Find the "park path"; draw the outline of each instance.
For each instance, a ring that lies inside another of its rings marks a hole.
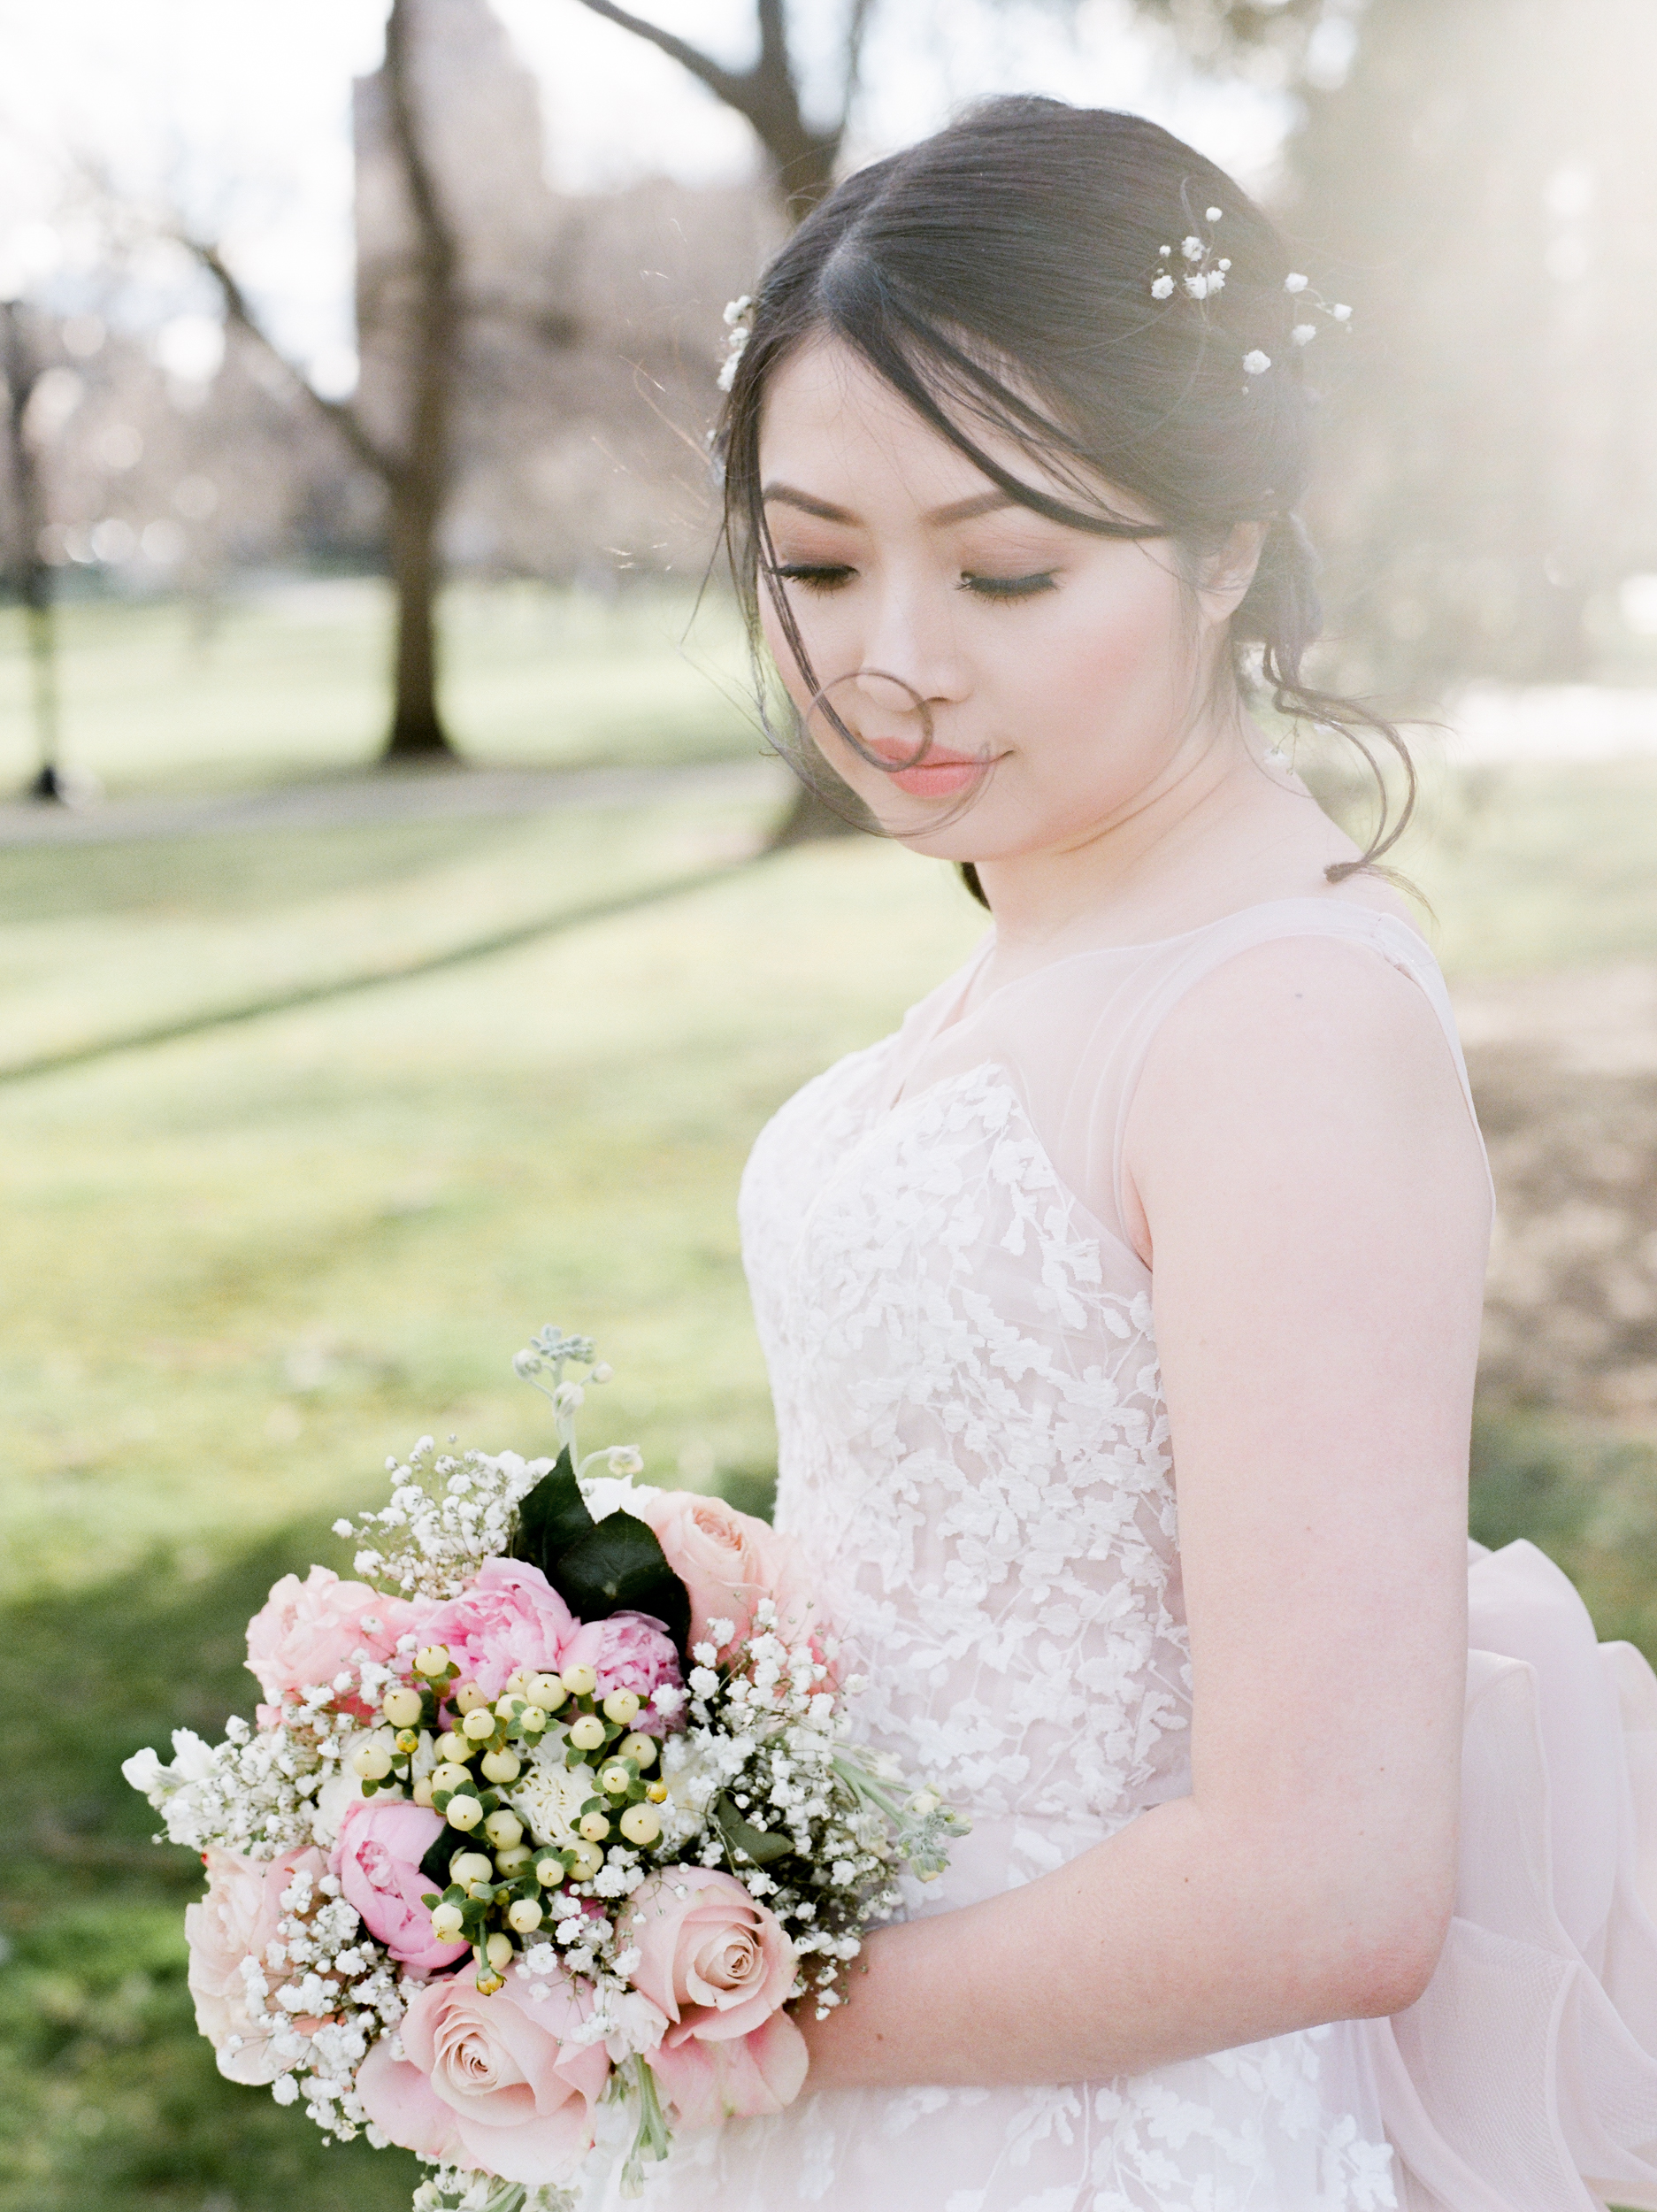
[[[762,757],[700,764],[574,770],[465,766],[370,770],[330,779],[208,796],[144,795],[69,807],[23,799],[0,803],[0,847],[109,843],[437,818],[506,817],[572,808],[655,804],[681,799],[760,799],[774,792],[779,804],[788,787],[787,772],[776,760]]]

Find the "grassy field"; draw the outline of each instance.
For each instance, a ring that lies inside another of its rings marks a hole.
[[[750,850],[770,803],[761,800],[0,852],[0,1365],[7,1417],[0,1632],[15,1681],[0,1803],[6,1964],[0,1973],[0,2212],[371,2212],[407,2203],[406,2162],[321,2149],[296,2116],[219,2082],[190,2025],[178,1918],[198,1870],[147,1841],[153,1816],[119,1782],[119,1759],[180,1723],[208,1730],[251,1700],[240,1632],[273,1576],[313,1557],[344,1565],[328,1520],[378,1494],[385,1454],[426,1430],[531,1450],[545,1443],[541,1402],[510,1376],[510,1353],[544,1320],[592,1328],[618,1373],[590,1410],[592,1440],[638,1440],[653,1475],[763,1500],[773,1456],[770,1413],[737,1254],[733,1198],[747,1147],[775,1104],[834,1055],[876,1037],[976,940],[981,919],[947,872],[863,841],[802,850],[675,894],[671,885]],[[1631,765],[1435,780],[1431,823],[1404,857],[1431,900],[1453,976],[1657,956],[1657,770]],[[242,783],[363,757],[375,733],[365,638],[316,634],[307,676],[268,607],[209,643],[217,672],[163,725],[183,615],[88,609],[79,697],[91,765],[126,787]],[[1504,1417],[1481,1427],[1477,1525],[1491,1540],[1531,1532],[1580,1576],[1607,1630],[1647,1633],[1657,1541],[1626,1502],[1651,1483],[1642,1440]],[[634,758],[717,750],[723,705],[686,710],[639,633],[579,633],[543,667],[529,641],[544,608],[492,663],[480,609],[468,733],[490,757],[598,757],[601,704],[633,699]],[[662,900],[473,964],[39,1079],[6,1081],[3,1067],[44,1051],[445,948],[650,885]],[[569,752],[535,749],[535,698],[568,703]]]
[[[214,603],[73,601],[60,610],[65,762],[96,777],[112,795],[141,789],[221,790],[298,776],[336,773],[372,761],[384,740],[390,607],[387,587],[373,578],[279,581],[242,588]],[[472,759],[564,766],[722,758],[756,749],[740,627],[726,599],[711,594],[698,612],[692,590],[639,583],[614,600],[525,584],[451,587],[442,604],[443,702],[456,743]],[[22,782],[35,763],[17,614],[0,607],[0,790]]]

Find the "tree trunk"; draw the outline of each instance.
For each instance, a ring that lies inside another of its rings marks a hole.
[[[24,334],[21,308],[13,302],[0,306],[4,323],[4,367],[7,387],[7,438],[12,484],[16,546],[14,570],[18,596],[25,617],[39,767],[28,787],[30,795],[45,801],[65,797],[59,757],[60,733],[53,575],[40,549],[45,511],[39,458],[28,437],[25,415],[38,373]]]
[[[401,462],[388,476],[388,557],[396,596],[393,718],[383,759],[388,761],[453,757],[455,750],[441,723],[437,697],[436,600],[441,573],[437,539],[449,476],[454,389],[462,319],[458,290],[459,245],[445,215],[421,132],[414,78],[410,0],[394,0],[387,25],[383,73],[390,138],[398,153],[416,241],[411,259],[415,288],[409,319],[408,405]]]
[[[387,549],[395,599],[392,721],[383,757],[387,761],[454,757],[454,749],[444,728],[438,706],[438,659],[436,603],[441,579],[437,539],[441,502],[419,472],[408,471],[389,486]]]

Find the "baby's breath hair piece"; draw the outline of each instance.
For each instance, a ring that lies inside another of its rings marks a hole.
[[[1311,288],[1308,277],[1294,271],[1285,278],[1284,289],[1294,299],[1297,308],[1304,305],[1327,317],[1331,321],[1350,332],[1353,309],[1345,303],[1331,303]],[[1292,342],[1301,348],[1313,342],[1320,333],[1315,322],[1298,321],[1291,330]]]
[[[727,303],[722,314],[726,329],[726,353],[717,380],[718,390],[727,393],[731,390],[742,354],[751,333],[756,302],[753,296],[743,295]]]

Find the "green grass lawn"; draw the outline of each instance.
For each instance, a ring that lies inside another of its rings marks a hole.
[[[407,2203],[407,2161],[324,2150],[298,2117],[219,2080],[189,2023],[178,1916],[198,1876],[185,1854],[150,1848],[151,1815],[119,1782],[119,1759],[180,1723],[209,1731],[253,1699],[240,1632],[274,1575],[313,1558],[346,1565],[327,1522],[380,1494],[385,1455],[426,1430],[533,1451],[547,1441],[541,1402],[510,1375],[510,1354],[544,1320],[591,1328],[618,1371],[588,1405],[591,1440],[638,1440],[653,1476],[763,1499],[773,1458],[771,1420],[737,1253],[734,1190],[753,1133],[782,1098],[837,1054],[878,1036],[975,941],[982,919],[945,870],[861,841],[810,849],[471,964],[0,1088],[0,1352],[9,1447],[0,1509],[0,1632],[13,1676],[9,1756],[0,1763],[1,1925],[12,1947],[0,1976],[0,2212],[369,2212]],[[753,844],[766,809],[760,800],[0,852],[0,1063],[429,952],[730,861]],[[1652,956],[1657,943],[1657,770],[1613,767],[1438,781],[1431,823],[1403,857],[1432,901],[1452,974]],[[356,758],[372,747],[374,695],[364,639],[311,640],[315,729],[283,719],[265,697],[289,681],[268,609],[178,711],[169,742],[117,697],[127,608],[86,610],[86,702],[103,683],[111,782],[249,781],[341,761],[354,695]],[[1654,1633],[1649,1457],[1640,1441],[1509,1422],[1481,1429],[1478,1527],[1493,1540],[1530,1530],[1580,1576],[1608,1632]],[[610,634],[581,679],[539,671],[529,643],[475,654],[476,744],[492,757],[533,757],[533,696],[634,702],[645,744],[651,652]],[[184,618],[163,610],[127,641],[159,718]]]
[[[73,601],[59,611],[65,762],[96,776],[109,792],[219,790],[357,769],[376,757],[385,736],[390,603],[387,586],[372,578],[286,582],[242,589],[207,608],[185,602]],[[690,590],[641,583],[612,600],[526,583],[451,588],[442,601],[443,703],[456,742],[470,759],[559,767],[701,760],[752,754],[758,749],[740,627],[727,598],[710,592],[699,611]],[[19,615],[0,605],[0,792],[22,785],[36,764]]]

